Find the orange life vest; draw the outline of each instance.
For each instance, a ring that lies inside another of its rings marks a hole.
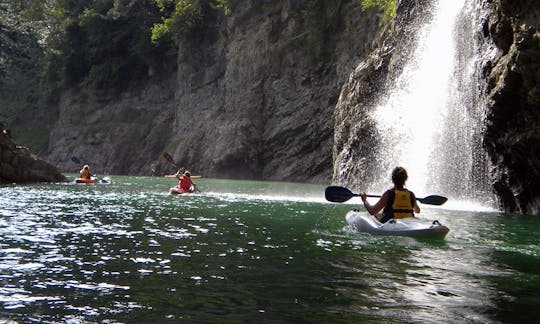
[[[80,178],[84,179],[88,179],[89,181],[90,177],[90,174],[88,169],[82,169],[80,172]]]

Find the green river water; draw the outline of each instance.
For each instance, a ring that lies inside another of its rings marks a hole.
[[[112,184],[88,185],[63,184],[11,185],[0,187],[0,322],[41,323],[168,323],[191,322],[218,323],[252,322],[273,323],[359,323],[363,322],[406,323],[531,323],[540,321],[540,218],[471,208],[452,208],[451,200],[443,208],[423,206],[421,217],[437,219],[451,229],[445,240],[422,240],[355,233],[346,227],[344,216],[347,211],[360,206],[358,199],[346,204],[327,203],[323,198],[324,186],[286,183],[203,179],[198,181],[202,194],[174,196],[167,193],[176,181],[162,178],[112,177]]]

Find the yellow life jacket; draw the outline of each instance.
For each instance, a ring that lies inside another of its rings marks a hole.
[[[405,190],[393,189],[394,197],[392,205],[393,215],[394,218],[402,218],[413,217],[414,215],[413,207],[414,201],[413,202],[414,197],[409,190],[403,189]]]

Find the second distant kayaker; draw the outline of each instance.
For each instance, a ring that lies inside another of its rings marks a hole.
[[[393,218],[401,218],[414,217],[414,213],[420,213],[420,209],[416,201],[416,198],[413,192],[405,188],[405,183],[408,177],[407,171],[402,167],[396,167],[392,173],[392,180],[394,187],[384,192],[382,196],[375,205],[370,205],[367,201],[367,196],[364,192],[360,194],[362,200],[367,211],[372,215],[376,215],[383,209],[382,218],[379,220],[384,223]]]
[[[88,180],[90,180],[92,175],[91,174],[89,170],[89,165],[84,165],[82,169],[80,171],[80,178]]]

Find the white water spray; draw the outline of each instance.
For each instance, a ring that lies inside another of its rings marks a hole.
[[[433,20],[420,31],[418,44],[405,68],[392,87],[392,91],[375,110],[375,116],[381,141],[380,150],[381,165],[377,173],[381,176],[370,189],[382,192],[389,184],[389,174],[396,165],[404,166],[409,172],[408,186],[420,197],[429,194],[440,194],[459,199],[476,201],[482,204],[491,204],[492,199],[487,186],[487,161],[481,145],[481,133],[483,129],[483,109],[478,102],[478,92],[474,78],[476,57],[474,53],[471,11],[465,0],[440,0],[433,5],[434,9]]]

